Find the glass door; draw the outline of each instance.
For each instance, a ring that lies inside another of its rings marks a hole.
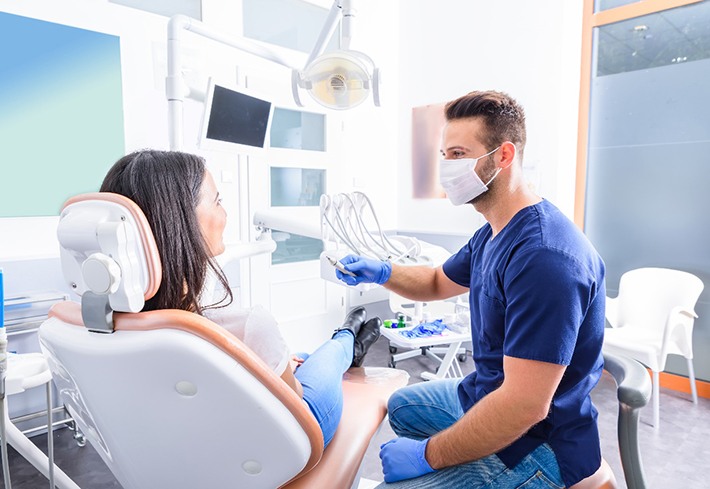
[[[663,267],[684,270],[698,275],[707,284],[696,310],[700,318],[695,323],[695,352],[707,351],[710,347],[710,199],[710,72],[710,1],[690,2],[641,2],[659,10],[627,18],[614,18],[613,14],[633,13],[634,4],[604,11],[592,28],[589,73],[588,126],[587,134],[583,224],[585,231],[607,264],[607,289],[610,296],[616,296],[620,277],[626,271],[641,267]],[[710,358],[698,354],[695,365],[698,378],[710,381]],[[668,370],[685,375],[687,371],[684,359],[669,358]]]

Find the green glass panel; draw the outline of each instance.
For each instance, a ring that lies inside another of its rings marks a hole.
[[[321,240],[276,230],[272,230],[272,237],[277,245],[276,249],[271,256],[272,265],[291,263],[314,260],[318,260],[323,250],[323,244]]]
[[[320,169],[287,168],[275,167],[271,167],[271,205],[276,207],[291,206],[318,206],[320,203],[320,196],[325,193],[326,170]]]

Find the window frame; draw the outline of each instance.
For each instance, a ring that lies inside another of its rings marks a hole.
[[[594,6],[595,0],[584,0],[583,13],[581,67],[578,131],[574,208],[574,221],[580,229],[584,229],[588,156],[589,125],[590,113],[593,49],[593,38],[594,28],[618,22],[693,4],[702,2],[704,0],[643,0],[630,4],[594,13]]]

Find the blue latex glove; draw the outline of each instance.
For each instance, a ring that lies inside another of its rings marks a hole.
[[[396,438],[382,445],[379,456],[382,462],[384,481],[388,483],[396,482],[401,480],[413,478],[430,473],[434,471],[425,458],[425,452],[429,439],[417,440],[406,438]]]
[[[392,267],[391,262],[371,259],[355,255],[348,255],[340,260],[347,270],[355,274],[355,276],[347,275],[336,269],[336,277],[348,285],[357,285],[361,283],[371,283],[384,284],[390,278]]]

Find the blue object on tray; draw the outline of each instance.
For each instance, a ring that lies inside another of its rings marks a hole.
[[[414,338],[427,337],[441,335],[446,328],[446,326],[440,318],[432,322],[424,322],[409,330],[401,331],[398,333],[408,338]]]

